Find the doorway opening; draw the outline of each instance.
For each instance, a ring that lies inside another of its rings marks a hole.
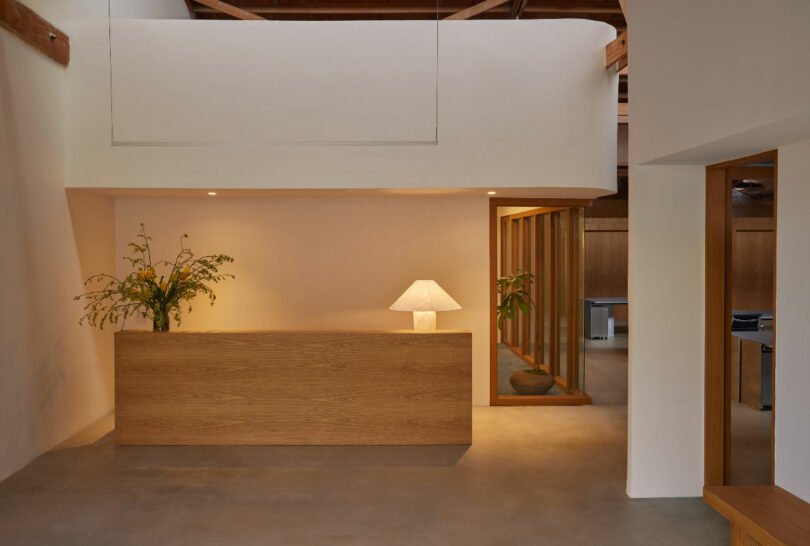
[[[591,403],[591,398],[584,391],[584,207],[591,205],[589,200],[522,199],[490,199],[490,401],[492,405],[582,405]]]
[[[706,305],[705,485],[768,485],[773,483],[774,399],[775,276],[777,164],[777,151],[771,151],[710,166],[706,169]]]

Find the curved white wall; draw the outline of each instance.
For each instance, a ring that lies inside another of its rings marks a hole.
[[[278,108],[268,110],[252,99],[236,105],[221,97],[213,97],[240,117],[248,111],[274,125],[265,135],[255,123],[244,134],[247,145],[144,146],[112,145],[111,130],[109,29],[105,16],[71,19],[66,29],[71,36],[72,60],[68,73],[68,187],[224,188],[560,188],[556,196],[598,196],[615,190],[617,75],[604,69],[604,46],[615,36],[615,29],[602,23],[580,20],[485,21],[440,22],[438,38],[438,90],[427,101],[423,89],[427,76],[410,59],[415,53],[405,40],[388,44],[391,76],[406,65],[415,75],[403,95],[419,94],[411,116],[382,119],[359,117],[351,124],[344,103],[326,87],[308,99],[322,112],[332,110],[343,116],[345,131],[308,125],[302,133],[295,116]],[[133,129],[138,119],[148,120],[129,135],[150,141],[188,141],[231,140],[240,135],[238,124],[198,119],[205,114],[176,103],[192,73],[202,95],[223,74],[224,64],[235,62],[232,56],[189,56],[178,44],[205,32],[209,41],[242,44],[251,62],[228,74],[242,86],[265,85],[255,77],[263,56],[284,55],[283,49],[250,49],[251,28],[277,28],[287,22],[265,23],[135,20],[113,20],[113,100],[131,98],[128,112],[116,111],[116,140],[120,130]],[[410,139],[425,140],[425,120],[432,120],[438,105],[438,143],[376,146],[256,144],[256,139],[283,140],[285,135],[316,141]],[[165,57],[150,70],[150,63],[131,66],[126,43],[167,24],[173,30],[158,37]],[[323,43],[323,52],[338,69],[330,72],[332,80],[340,74],[340,63],[346,63],[347,78],[358,59],[344,56],[360,48]],[[294,38],[319,44],[319,25],[300,26]],[[421,29],[424,21],[385,22],[395,29]],[[397,103],[395,95],[375,97],[370,109]],[[365,46],[375,47],[366,31],[351,34]],[[340,82],[344,94],[356,83],[350,79]],[[435,60],[422,51],[430,70],[435,69]],[[127,39],[119,32],[125,25],[130,31]],[[137,94],[124,91],[137,84]],[[276,105],[285,103],[283,96],[276,97]]]

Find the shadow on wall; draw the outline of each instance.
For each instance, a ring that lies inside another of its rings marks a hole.
[[[0,368],[0,479],[15,471],[43,452],[110,410],[112,406],[112,350],[90,330],[80,329],[77,323],[79,312],[71,298],[81,291],[78,249],[72,235],[71,220],[64,188],[64,69],[7,33],[0,33],[0,72],[14,76],[0,78],[0,189],[0,228],[6,235],[0,273],[0,294],[4,307],[0,325],[0,345],[3,351]],[[86,249],[112,235],[113,223],[106,217],[106,223],[86,232]],[[95,212],[86,219],[97,221]],[[111,341],[111,332],[103,335]]]

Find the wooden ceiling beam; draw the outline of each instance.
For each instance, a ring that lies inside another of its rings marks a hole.
[[[437,11],[436,5],[394,7],[388,6],[354,6],[348,5],[318,6],[301,5],[303,6],[273,6],[250,8],[249,13],[268,15],[299,14],[303,15],[310,14],[405,14],[445,13],[455,13],[457,9],[440,7]],[[219,10],[203,7],[194,10],[199,14],[216,14]]]
[[[304,14],[403,14],[456,13],[464,10],[473,8],[480,4],[465,7],[463,2],[458,2],[454,5],[438,5],[430,2],[416,3],[409,5],[393,5],[340,2],[342,3],[320,2],[318,6],[309,3],[298,5],[268,5],[264,6],[254,5],[241,7],[231,6],[256,15]],[[514,6],[522,6],[523,12],[534,14],[559,15],[621,15],[621,9],[598,6],[576,5],[566,7],[544,6],[529,5],[527,0],[513,0],[513,7],[503,6],[508,0],[498,3],[484,11],[496,10],[500,12],[514,11]],[[212,7],[198,6],[193,9],[199,14],[215,14],[223,11]]]
[[[26,43],[65,67],[69,64],[70,56],[69,37],[31,9],[15,0],[0,0],[0,27],[4,28]]]
[[[618,72],[627,66],[628,51],[627,32],[626,30],[618,35],[616,39],[608,44],[605,49],[606,57],[606,68],[616,65]]]
[[[564,7],[550,6],[540,5],[536,6],[527,6],[525,12],[530,13],[561,14],[613,14],[617,15],[622,14],[621,8],[615,8],[599,6],[576,5]]]
[[[485,0],[481,2],[444,18],[444,20],[465,20],[480,14],[509,1],[510,0]]]
[[[266,19],[254,13],[242,9],[233,5],[217,0],[193,0],[198,3],[231,16],[237,19],[244,20],[266,20]]]
[[[747,167],[733,167],[729,168],[729,175],[732,180],[774,180],[774,167],[770,166],[749,166]]]

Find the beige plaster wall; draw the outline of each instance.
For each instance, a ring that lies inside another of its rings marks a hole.
[[[118,198],[116,202],[116,257],[120,275],[126,273],[127,265],[122,259],[142,220],[154,239],[154,257],[174,258],[181,233],[188,233],[187,245],[197,253],[227,253],[236,259],[229,269],[238,277],[216,287],[217,303],[213,308],[200,298],[193,302],[193,312],[185,317],[181,329],[411,329],[412,315],[387,309],[415,279],[435,279],[464,309],[438,314],[439,329],[465,329],[473,332],[473,403],[487,406],[489,382],[488,329],[488,203],[486,197],[313,197],[305,198]],[[131,320],[127,328],[151,328],[144,320]]]
[[[65,69],[6,32],[0,32],[0,203],[0,232],[4,234],[3,254],[0,263],[0,349],[0,480],[112,410],[112,332],[99,333],[77,325],[80,308],[71,298],[82,291],[82,277],[99,268],[113,268],[113,202],[110,198],[80,196],[69,203],[64,187],[65,100],[64,93]],[[56,3],[31,1],[25,3],[58,24],[59,15]],[[75,232],[70,214],[75,210],[78,219]]]

